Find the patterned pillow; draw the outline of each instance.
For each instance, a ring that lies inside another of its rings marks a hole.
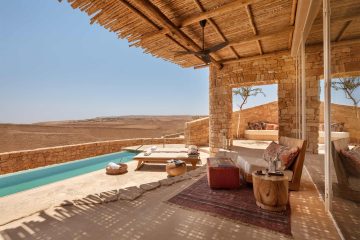
[[[360,147],[354,147],[353,149],[349,150],[341,150],[340,153],[341,159],[345,169],[348,174],[354,177],[360,177]]]
[[[249,122],[248,125],[249,129],[252,130],[262,130],[263,126],[262,128],[262,123],[260,122]]]
[[[265,128],[263,129],[268,130],[278,130],[278,125],[276,124],[266,123],[265,126]]]
[[[291,147],[278,144],[273,141],[270,144],[266,149],[264,153],[263,157],[265,161],[269,161],[273,160],[279,153],[279,159],[281,160],[282,164],[282,169],[280,170],[285,170],[289,168],[296,158],[299,153],[299,148],[297,147]]]

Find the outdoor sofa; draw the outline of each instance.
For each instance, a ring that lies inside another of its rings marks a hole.
[[[345,138],[332,141],[332,157],[337,179],[337,185],[335,182],[333,185],[333,190],[334,194],[346,199],[358,202],[360,202],[360,174],[359,169],[360,158],[357,162],[357,165],[349,162],[349,159],[345,158],[342,154],[343,151],[349,151],[349,138]]]
[[[286,146],[293,147],[298,147],[299,151],[296,157],[292,163],[284,173],[289,179],[289,189],[295,191],[299,190],[300,184],[305,155],[306,149],[306,140],[302,140],[293,138],[285,137],[280,137],[279,144]],[[268,164],[263,157],[244,156],[239,153],[236,160],[240,168],[240,171],[245,181],[252,183],[252,174],[254,171],[267,169]]]

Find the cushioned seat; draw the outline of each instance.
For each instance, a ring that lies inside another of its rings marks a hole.
[[[237,158],[237,163],[242,171],[243,171],[244,175],[247,176],[251,175],[254,171],[261,170],[265,170],[268,166],[267,162],[262,158],[256,157],[244,156],[240,156],[240,154]],[[284,174],[288,177],[289,181],[292,181],[293,173],[293,171],[291,170],[286,170],[285,169]]]

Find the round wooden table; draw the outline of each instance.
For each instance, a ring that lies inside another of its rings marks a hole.
[[[282,211],[286,210],[286,206],[288,202],[288,177],[284,175],[285,176],[275,176],[259,175],[254,172],[252,174],[253,190],[256,201],[257,206],[267,210],[274,211]]]
[[[186,163],[184,161],[183,163],[177,166],[176,165],[172,163],[168,163],[166,166],[166,170],[168,174],[168,175],[172,177],[181,175],[185,173],[186,173],[187,169]]]

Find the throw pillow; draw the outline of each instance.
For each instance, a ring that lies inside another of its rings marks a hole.
[[[278,144],[273,141],[270,144],[266,149],[264,153],[263,157],[267,162],[272,161],[279,153],[279,158],[282,163],[282,167],[281,170],[285,170],[289,168],[292,164],[296,158],[299,153],[299,148],[297,147],[291,147]]]

